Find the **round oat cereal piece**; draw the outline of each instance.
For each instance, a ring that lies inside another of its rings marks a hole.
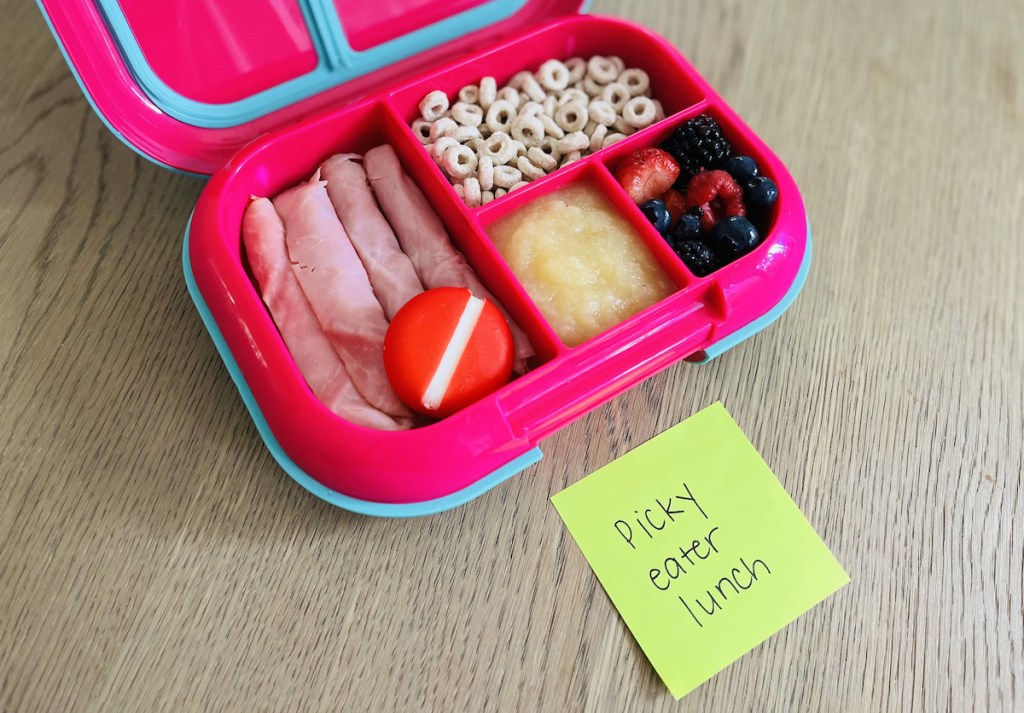
[[[578,151],[582,151],[588,149],[590,145],[590,137],[586,136],[581,130],[576,132],[568,133],[564,138],[558,141],[558,148],[563,155]]]
[[[460,101],[451,108],[451,117],[458,123],[464,126],[479,127],[483,121],[484,111],[481,106],[475,103],[469,103]]]
[[[521,142],[527,147],[538,145],[545,135],[545,130],[543,125],[537,117],[520,115],[515,118],[512,123],[511,131],[512,137]]]
[[[528,186],[528,181],[519,181],[510,187],[508,190],[509,193],[513,192],[521,188]]]
[[[587,93],[588,97],[593,98],[599,98],[603,90],[604,85],[598,83],[588,76],[583,81],[582,89]]]
[[[630,68],[623,71],[618,78],[617,82],[627,87],[632,97],[643,95],[650,89],[650,82],[649,77],[645,71],[635,68]]]
[[[458,141],[451,137],[442,137],[428,147],[431,155],[435,162],[440,164],[446,151],[455,146],[459,145]]]
[[[482,134],[478,128],[471,126],[460,126],[449,135],[461,143],[467,143],[474,139],[481,138]]]
[[[433,122],[430,131],[430,137],[432,141],[436,142],[441,138],[451,136],[458,127],[458,124],[452,119],[448,117],[441,117]]]
[[[619,75],[619,69],[615,62],[608,58],[600,55],[595,55],[588,61],[587,70],[587,77],[599,84],[604,85],[615,81]]]
[[[520,106],[519,111],[519,116],[538,116],[544,113],[544,108],[542,104],[533,101],[529,101]]]
[[[467,207],[474,208],[481,206],[482,193],[478,179],[474,177],[468,177],[463,182],[465,201]]]
[[[458,97],[459,101],[468,104],[479,104],[480,98],[480,93],[479,88],[475,85],[468,85],[459,90]]]
[[[495,101],[503,100],[509,102],[516,111],[522,103],[519,92],[514,87],[506,86],[498,90],[497,89]]]
[[[434,90],[426,95],[420,103],[419,106],[422,118],[428,121],[435,121],[443,116],[449,107],[449,101],[447,95],[443,92],[439,90]]]
[[[598,124],[591,135],[591,142],[588,150],[593,153],[599,150],[603,147],[603,143],[608,131],[608,127],[602,124]]]
[[[573,85],[582,80],[586,76],[587,68],[587,62],[581,57],[577,57],[568,58],[564,63],[567,68],[569,73],[567,85]]]
[[[487,76],[480,80],[478,95],[478,100],[481,107],[486,111],[497,98],[497,91],[495,78],[491,76]]]
[[[550,172],[556,169],[558,164],[557,160],[551,155],[547,153],[539,146],[535,146],[528,149],[526,157],[530,162],[545,172]]]
[[[421,118],[417,118],[413,122],[411,126],[413,132],[422,145],[431,143],[430,133],[432,124],[433,123]]]
[[[625,134],[619,133],[609,133],[605,138],[603,143],[602,148],[606,148],[626,138]]]
[[[564,167],[569,165],[578,161],[582,158],[582,151],[574,151],[569,153],[564,156],[561,162],[560,167]]]
[[[628,101],[623,109],[622,115],[627,125],[637,129],[641,129],[651,125],[656,119],[656,109],[652,100],[643,96],[637,96]]]
[[[494,185],[501,189],[507,189],[518,182],[522,180],[522,174],[520,170],[514,166],[504,165],[494,165],[493,174]]]
[[[567,66],[558,60],[550,60],[542,64],[537,74],[537,78],[541,86],[548,91],[559,91],[565,89],[569,83],[569,70]]]
[[[486,124],[492,133],[499,132],[509,132],[513,121],[517,115],[516,108],[511,102],[503,99],[499,99],[492,103],[486,114]]]
[[[599,99],[594,99],[589,103],[588,108],[589,117],[596,122],[610,127],[615,121],[617,117],[617,113],[613,106],[606,101]]]
[[[534,76],[531,74],[528,78],[523,80],[523,84],[520,91],[525,93],[532,101],[543,102],[547,96],[547,93]]]
[[[558,146],[558,139],[552,136],[546,136],[545,138],[537,148],[557,161],[561,158],[562,154]]]
[[[544,127],[547,136],[557,139],[563,138],[565,134],[564,130],[556,123],[556,120],[547,114],[541,113],[537,118],[540,120]]]
[[[493,159],[487,155],[478,156],[477,175],[482,190],[489,191],[493,189],[494,185],[494,166]]]
[[[616,112],[621,112],[626,103],[630,100],[631,96],[628,88],[624,85],[617,82],[613,82],[605,86],[600,97],[603,100],[612,105]]]
[[[583,130],[589,120],[589,114],[586,104],[575,102],[570,102],[558,108],[554,118],[557,124],[567,133],[571,133]]]
[[[522,156],[518,158],[516,165],[525,179],[534,180],[542,177],[546,175],[544,170],[532,163],[527,156]]]
[[[567,103],[574,101],[580,102],[585,104],[589,103],[590,99],[586,92],[578,89],[569,88],[559,94],[557,104],[561,106]]]
[[[505,132],[498,131],[493,133],[485,141],[480,150],[480,155],[485,155],[490,157],[494,163],[496,172],[498,167],[512,161],[516,156],[516,148],[511,137]]]
[[[491,190],[482,190],[481,197],[481,205],[486,205],[491,202],[495,199],[495,193]]]
[[[457,145],[446,150],[439,165],[450,178],[458,180],[466,179],[477,170],[478,162],[478,156],[469,146]]]
[[[663,106],[661,102],[656,99],[652,99],[653,103],[655,107],[655,121],[661,121],[666,118],[666,114]]]

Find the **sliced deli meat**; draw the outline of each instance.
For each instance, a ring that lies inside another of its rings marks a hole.
[[[256,198],[247,206],[242,223],[242,235],[248,261],[265,303],[298,369],[314,394],[330,411],[354,424],[382,430],[398,430],[412,426],[408,419],[397,420],[370,405],[358,391],[319,323],[292,269],[286,247],[284,226],[271,201],[265,198]]]
[[[399,160],[391,146],[386,144],[372,149],[364,155],[364,167],[377,200],[405,253],[409,256],[424,287],[430,289],[440,287],[465,287],[478,297],[489,300],[500,308],[510,327],[515,345],[516,372],[523,373],[526,361],[536,353],[525,333],[483,285],[461,255],[454,247],[441,221],[420,190],[402,168]]]
[[[402,251],[391,227],[379,208],[357,154],[338,154],[328,159],[321,167],[321,177],[327,181],[327,191],[339,218],[367,273],[373,289],[389,322],[406,302],[424,290],[410,258]]]
[[[284,224],[287,249],[294,273],[316,317],[360,393],[370,404],[389,415],[399,417],[411,417],[412,413],[398,398],[387,379],[383,364],[383,342],[388,324],[381,306],[373,292],[368,276],[337,215],[318,172],[310,181],[285,191],[272,201]]]

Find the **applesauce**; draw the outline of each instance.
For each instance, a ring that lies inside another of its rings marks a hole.
[[[583,183],[562,188],[535,200],[489,225],[488,231],[502,256],[561,340],[569,346],[575,346],[615,325],[673,293],[675,286],[645,245],[640,235],[596,187]]]

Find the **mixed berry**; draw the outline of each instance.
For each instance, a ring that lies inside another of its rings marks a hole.
[[[762,235],[757,226],[765,228],[769,210],[778,199],[778,188],[770,178],[761,175],[756,161],[749,156],[737,155],[713,117],[703,114],[680,125],[659,148],[642,149],[628,156],[615,172],[616,178],[651,223],[694,274],[702,277],[750,252],[760,243]]]

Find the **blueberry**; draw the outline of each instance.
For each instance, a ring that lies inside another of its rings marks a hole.
[[[686,242],[698,239],[701,231],[701,224],[699,214],[689,211],[682,215],[670,234],[670,243],[674,249]]]
[[[729,262],[750,252],[758,243],[760,239],[758,231],[746,218],[737,216],[730,216],[716,223],[709,239],[709,244],[716,256],[724,262]]]
[[[756,162],[751,157],[738,155],[729,158],[723,163],[722,168],[726,171],[741,185],[748,183],[759,175],[759,170]]]
[[[707,275],[718,267],[718,263],[711,249],[702,242],[695,240],[688,240],[679,244],[676,253],[692,273],[700,278]]]
[[[667,234],[671,221],[671,216],[663,200],[655,199],[645,203],[640,206],[641,210],[657,231],[663,235]]]
[[[758,211],[767,209],[774,205],[778,197],[778,189],[775,183],[771,179],[762,176],[753,179],[744,186],[744,200],[746,205],[749,209]]]

